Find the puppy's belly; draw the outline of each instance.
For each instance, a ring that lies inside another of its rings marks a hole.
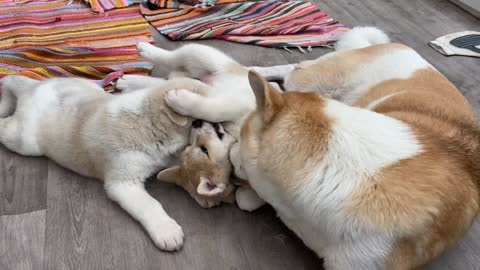
[[[66,106],[59,106],[44,113],[39,122],[41,123],[38,133],[40,146],[43,150],[46,156],[66,168],[88,177],[103,178],[103,167],[106,162],[104,153],[105,143],[103,133],[104,125],[100,125],[96,119],[96,115],[101,114],[101,108],[95,103],[77,101],[79,102],[71,102]],[[91,133],[92,129],[96,133]]]

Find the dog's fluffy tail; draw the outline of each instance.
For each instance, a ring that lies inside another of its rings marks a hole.
[[[385,33],[379,29],[375,27],[355,27],[344,34],[337,42],[335,48],[337,51],[349,49],[354,49],[366,47],[373,45],[380,44],[389,43],[390,41],[389,37]]]

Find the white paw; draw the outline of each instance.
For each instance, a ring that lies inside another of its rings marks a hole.
[[[159,220],[154,222],[146,228],[150,236],[158,248],[165,251],[176,251],[180,250],[183,244],[184,234],[182,229],[172,218],[167,220]]]
[[[149,43],[144,42],[141,42],[137,43],[137,50],[140,56],[145,59],[147,60],[151,60],[155,59],[155,55],[156,55],[155,51],[160,48],[157,48],[153,45]]]
[[[186,116],[190,116],[190,113],[193,108],[193,103],[195,98],[197,98],[197,94],[196,94],[184,89],[175,89],[177,90],[172,90],[168,91],[165,97],[165,101],[169,107],[178,113]]]
[[[116,88],[122,91],[129,91],[136,90],[140,88],[144,85],[143,76],[137,75],[130,75],[126,74],[119,78],[115,84]]]
[[[259,208],[265,204],[265,203],[256,193],[256,192],[249,188],[241,187],[239,187],[236,192],[236,201],[239,208],[245,211],[249,211],[250,212],[255,210]]]

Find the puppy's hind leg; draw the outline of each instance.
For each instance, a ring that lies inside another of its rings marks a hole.
[[[254,109],[254,108],[246,99],[225,96],[213,97],[204,96],[186,89],[177,89],[173,90],[170,90],[165,97],[165,101],[173,110],[182,115],[200,119],[212,122],[218,122],[235,121],[245,114]]]
[[[36,141],[36,134],[35,129],[25,123],[29,108],[31,104],[28,102],[29,96],[36,86],[38,81],[22,76],[14,76],[8,76],[2,79],[2,99],[0,107],[6,118],[0,118],[0,142],[10,150],[23,155],[32,156],[40,156],[42,154]],[[7,100],[3,100],[5,96]]]
[[[139,53],[143,58],[152,62],[159,66],[160,68],[169,69],[169,72],[176,71],[182,71],[190,77],[200,79],[206,75],[220,71],[228,64],[235,62],[231,58],[222,52],[212,47],[198,44],[189,44],[172,51],[165,50],[154,46],[148,43],[140,43],[136,45]]]
[[[2,144],[10,150],[19,154],[27,156],[39,156],[43,155],[36,141],[35,134],[31,132],[28,132],[28,128],[23,125],[22,117],[16,113],[14,115],[6,118],[0,118],[0,143]]]
[[[15,109],[16,102],[16,98],[10,90],[7,90],[3,89],[1,94],[0,105],[0,118],[4,118],[9,116],[12,115]]]
[[[0,80],[1,97],[0,102],[0,118],[4,118],[9,116],[13,114],[15,110],[17,100],[17,96],[19,96],[26,92],[32,91],[38,81],[23,76],[11,75],[4,78]]]

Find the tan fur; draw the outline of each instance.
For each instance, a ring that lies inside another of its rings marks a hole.
[[[268,169],[267,173],[272,172],[283,176],[276,179],[280,185],[286,188],[302,184],[300,182],[292,182],[292,179],[302,179],[296,174],[304,172],[303,168],[310,162],[312,157],[321,157],[325,150],[324,146],[328,138],[328,131],[331,119],[321,114],[324,101],[322,97],[315,93],[298,93],[292,92],[281,94],[265,81],[262,81],[265,92],[265,105],[259,103],[258,107],[264,110],[251,115],[242,128],[242,138],[253,136],[247,140],[243,140],[248,149],[249,159],[258,160],[262,167]],[[263,156],[257,156],[260,145],[270,144],[272,146],[262,152]],[[283,132],[288,125],[289,133]],[[292,154],[286,156],[284,153]],[[319,142],[314,144],[310,142]]]
[[[217,148],[207,134],[200,133],[193,139],[193,143],[180,153],[178,157],[177,165],[162,171],[157,176],[158,179],[166,182],[170,182],[182,187],[196,200],[199,205],[206,208],[216,206],[222,202],[233,203],[235,199],[234,192],[235,188],[230,179],[231,177],[232,166],[228,159],[228,148],[225,152]],[[207,196],[198,194],[197,189],[200,183],[201,176],[210,180],[212,184],[217,185],[221,184],[225,185],[225,190],[219,194],[212,196]],[[197,153],[197,149],[202,146],[207,148],[209,152],[209,156]]]
[[[475,124],[474,115],[467,101],[453,85],[438,72],[430,68],[417,71],[412,77],[405,80],[388,80],[374,87],[357,102],[357,106],[364,106],[373,100],[397,91],[401,93],[386,100],[375,107],[374,111],[388,115],[408,123],[412,127],[424,146],[424,153],[413,159],[402,161],[390,168],[386,168],[375,181],[380,184],[364,188],[352,202],[352,211],[367,218],[371,222],[389,229],[394,228],[399,229],[410,235],[397,243],[390,258],[389,267],[393,269],[408,269],[422,265],[440,254],[463,237],[470,227],[479,209],[479,195],[480,157],[479,150],[480,134]],[[390,212],[385,212],[386,207],[390,208]]]

